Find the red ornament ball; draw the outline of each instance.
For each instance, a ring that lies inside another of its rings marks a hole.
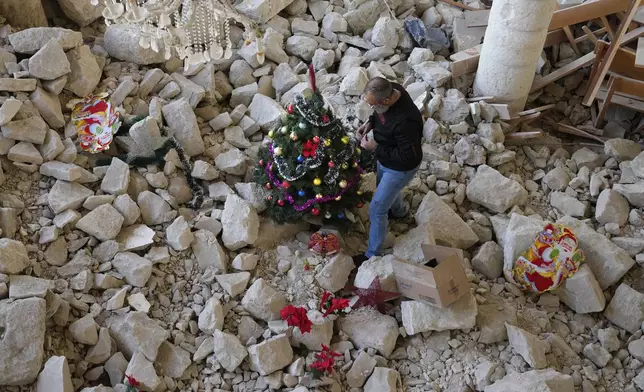
[[[320,210],[318,208],[314,208],[311,210],[311,214],[315,216],[318,216],[320,214]]]
[[[273,197],[272,195],[269,195],[265,198],[269,201],[272,201]]]
[[[266,189],[269,190],[271,189],[271,185],[270,183],[266,183],[265,186]]]
[[[260,161],[258,162],[260,166],[264,166],[265,163],[263,159],[260,159],[262,160],[258,160]]]
[[[289,114],[293,114],[294,112],[294,106],[293,104],[289,104],[287,108],[287,110]]]
[[[315,143],[319,143],[320,141],[320,137],[318,136],[314,136],[313,138],[313,142]]]
[[[277,202],[278,205],[280,206],[284,206],[285,203],[283,199],[279,199]]]
[[[357,208],[361,208],[365,205],[361,202],[357,204]]]
[[[328,123],[329,122],[329,118],[326,114],[322,116],[322,120],[324,123]]]
[[[335,164],[333,161],[329,161],[328,163],[328,167],[331,168],[332,168],[336,165]]]
[[[285,190],[286,189],[290,188],[290,184],[289,182],[285,180],[285,181],[282,182],[282,186]]]

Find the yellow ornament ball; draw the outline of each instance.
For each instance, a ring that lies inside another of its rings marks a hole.
[[[275,132],[272,130],[268,132],[268,136],[269,138],[273,138],[275,136]]]
[[[324,141],[324,145],[327,147],[331,145],[331,140],[329,139],[325,139]]]
[[[321,194],[316,194],[315,198],[318,199],[322,199],[323,197],[323,195]]]
[[[313,184],[316,186],[317,186],[321,185],[322,181],[320,178],[316,178],[313,180]]]
[[[356,148],[356,154],[359,155],[361,154],[361,150],[358,148]]]
[[[340,188],[346,188],[348,184],[346,180],[341,180],[339,183]]]
[[[341,200],[341,196],[339,196],[335,198],[336,201],[340,201]]]
[[[341,138],[341,142],[344,144],[348,144],[350,140],[348,136],[344,136]]]
[[[283,126],[280,129],[280,131],[282,134],[286,134],[288,130],[288,127],[287,126]]]
[[[356,162],[355,162],[352,164],[353,168],[357,168],[358,167],[358,163]]]
[[[344,170],[348,169],[348,165],[347,163],[343,163],[341,166],[343,170],[344,168]]]
[[[362,195],[363,193],[363,191],[359,190],[355,193],[357,193],[357,195]]]
[[[275,147],[274,152],[275,155],[278,156],[282,155],[282,148],[280,147]]]

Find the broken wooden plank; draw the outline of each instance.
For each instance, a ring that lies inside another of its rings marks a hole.
[[[639,100],[633,97],[629,97],[621,94],[622,93],[615,93],[611,99],[611,103],[617,105],[626,107],[639,112],[644,113],[644,101]],[[597,94],[597,100],[605,100],[607,92],[605,89],[600,89]]]
[[[468,10],[473,11],[478,10],[478,9],[471,7],[463,3],[457,2],[453,0],[438,0],[440,1],[447,4],[460,8],[464,10]]]
[[[497,98],[493,96],[484,96],[480,97],[471,97],[466,99],[466,101],[470,103],[475,102],[485,101],[489,103],[493,102],[497,100]]]
[[[563,42],[567,41],[568,38],[563,29],[559,29],[548,32],[546,39],[544,43],[544,48],[546,48],[557,44]]]
[[[550,105],[546,105],[539,107],[523,111],[518,113],[519,116],[525,116],[544,111],[554,108],[557,104],[548,104]]]
[[[595,122],[594,121],[595,126],[603,126],[604,118],[610,106],[612,98],[619,84],[619,77],[615,76],[616,75],[611,75],[607,87],[607,94],[605,100],[601,106]]]
[[[582,26],[582,28],[586,34],[576,38],[574,42],[579,43],[589,38],[592,42],[596,42],[598,40],[597,36],[602,34],[606,32],[606,28],[603,27],[596,30],[592,31],[586,26]]]
[[[591,63],[595,57],[595,53],[589,53],[576,60],[539,79],[535,79],[532,86],[530,90],[530,94],[534,93],[547,85],[556,81]]]
[[[488,25],[490,10],[475,10],[473,11],[465,11],[464,14],[467,27],[483,27]]]
[[[638,40],[636,55],[634,66],[637,68],[644,68],[644,37],[640,37]]]
[[[555,130],[559,132],[564,133],[597,141],[603,144],[604,143],[604,139],[573,127],[573,126],[561,123],[556,123]]]
[[[582,4],[555,11],[548,29],[549,31],[561,28],[575,24],[595,19],[622,11],[626,10],[629,6],[631,2],[630,0],[597,0],[593,1],[588,1]]]
[[[630,23],[640,4],[640,0],[633,0],[632,4],[631,4],[626,16],[620,25],[615,37],[603,58],[600,66],[595,76],[595,79],[590,81],[588,90],[582,102],[586,106],[590,106],[594,100],[600,87],[619,48]]]
[[[644,7],[640,7],[635,14],[633,18],[633,22],[635,22],[639,24],[644,24]]]
[[[603,25],[607,32],[610,39],[613,40],[615,35],[607,18],[605,17],[607,16],[600,16],[600,19]]]
[[[624,35],[624,37],[621,42],[622,46],[627,44],[637,39],[643,35],[644,35],[644,26],[643,26],[632,30]]]
[[[540,138],[544,136],[544,135],[542,131],[532,131],[530,132],[516,132],[509,134],[505,136],[505,142],[509,142],[529,139]]]

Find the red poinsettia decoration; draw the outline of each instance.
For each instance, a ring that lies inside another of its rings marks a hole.
[[[335,358],[343,356],[340,353],[333,351],[328,347],[322,343],[322,350],[320,353],[316,353],[315,356],[318,359],[310,365],[312,372],[318,377],[324,374],[332,374],[335,363]]]
[[[344,311],[349,307],[349,300],[342,298],[335,298],[332,293],[325,291],[322,296],[320,306],[320,310],[323,314],[323,317],[326,317],[330,314],[337,314]]]
[[[127,387],[126,392],[138,392],[138,388],[136,387],[140,386],[140,382],[136,380],[133,376],[125,375],[125,377],[127,381]]]
[[[302,155],[307,158],[310,157],[314,158],[316,156],[318,145],[319,147],[319,142],[315,142],[311,140],[307,140],[307,141],[303,143],[303,150]]]
[[[311,331],[312,323],[308,317],[306,309],[303,307],[296,307],[289,304],[280,311],[280,315],[283,320],[287,322],[288,326],[298,327],[301,333],[308,333]]]

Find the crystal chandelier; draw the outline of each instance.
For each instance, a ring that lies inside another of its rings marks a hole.
[[[139,43],[143,48],[150,48],[157,53],[163,52],[166,59],[171,59],[173,49],[180,58],[185,60],[187,66],[231,57],[233,46],[230,36],[230,18],[244,25],[245,42],[257,41],[257,59],[262,64],[264,59],[263,49],[256,22],[234,9],[228,0],[90,0],[93,5],[98,6],[100,1],[105,7],[102,14],[107,24],[132,24],[140,26],[141,35]]]

